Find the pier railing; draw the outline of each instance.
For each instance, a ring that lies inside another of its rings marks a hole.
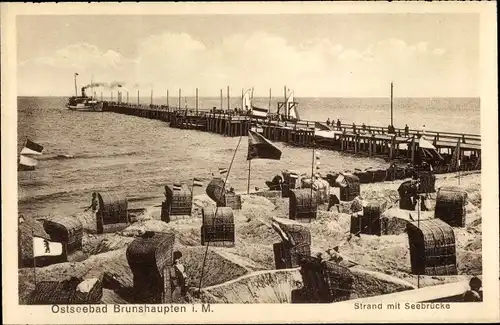
[[[455,146],[458,140],[465,144],[480,148],[481,140],[481,135],[466,133],[446,132],[427,130],[409,129],[406,133],[404,128],[395,128],[391,134],[388,127],[365,125],[366,126],[342,123],[340,127],[335,123],[328,126],[323,122],[310,120],[282,121],[275,119],[257,119],[251,116],[245,111],[237,109],[224,110],[216,109],[201,109],[161,105],[134,104],[119,102],[103,102],[109,107],[118,107],[159,113],[157,115],[166,113],[169,115],[189,117],[192,121],[204,117],[228,120],[234,123],[239,121],[247,123],[248,121],[268,127],[276,127],[297,130],[306,130],[313,131],[319,122],[325,130],[329,130],[335,133],[341,133],[345,135],[355,135],[360,133],[365,133],[373,135],[381,134],[391,136],[395,134],[399,137],[406,138],[425,136],[427,140],[436,142],[445,147]]]

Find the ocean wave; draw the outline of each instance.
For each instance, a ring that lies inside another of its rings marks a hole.
[[[73,154],[68,153],[50,154],[46,154],[36,157],[37,160],[44,161],[55,160],[78,159],[84,159],[103,158],[124,157],[136,155],[141,154],[141,151],[132,151],[128,152],[118,152],[98,153],[100,154],[95,153]]]

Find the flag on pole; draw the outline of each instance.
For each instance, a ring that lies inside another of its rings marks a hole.
[[[226,168],[219,168],[219,173],[222,175],[228,172],[228,169]]]
[[[280,160],[281,156],[281,151],[272,143],[267,139],[261,135],[253,131],[249,130],[248,137],[248,149],[247,160],[256,159],[265,159]]]
[[[34,142],[27,139],[24,147],[21,151],[21,154],[24,155],[41,155],[44,148],[44,147]]]
[[[341,174],[337,177],[336,182],[337,184],[342,187],[347,187],[348,185],[348,184],[347,180],[343,174]]]
[[[182,184],[176,183],[174,183],[173,186],[173,190],[176,191],[180,191],[182,188]]]
[[[26,167],[30,167],[34,168],[37,164],[39,162],[35,159],[21,155],[19,161],[19,165]]]
[[[39,237],[33,237],[33,257],[44,256],[57,256],[62,255],[63,251],[63,248],[61,243],[55,242],[51,242],[43,238]]]
[[[453,152],[451,162],[451,167],[457,170],[459,169],[460,165],[460,147],[461,143],[460,139],[459,139]]]
[[[200,179],[196,178],[194,178],[193,181],[193,186],[195,186],[202,187],[203,185],[202,181]]]

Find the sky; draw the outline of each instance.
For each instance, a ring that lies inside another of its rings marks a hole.
[[[231,92],[240,94],[242,88],[255,88],[255,96],[267,96],[271,87],[274,94],[282,94],[284,85],[294,90],[295,97],[386,97],[390,95],[390,81],[394,82],[394,97],[479,97],[479,15],[473,14],[376,14],[203,15],[109,16],[97,15],[17,16],[17,70],[18,96],[69,96],[74,94],[74,73],[78,73],[77,82],[79,88],[93,81],[106,83],[123,82],[123,89],[134,92],[138,89],[147,95],[152,88],[155,96],[165,95],[167,88],[173,95],[181,88],[184,96],[194,95],[197,87],[201,96],[218,96],[220,89],[230,86]],[[97,92],[111,93],[110,87],[101,87]]]

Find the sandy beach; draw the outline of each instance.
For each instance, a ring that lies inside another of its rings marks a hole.
[[[104,275],[114,279],[115,286],[104,289],[103,302],[127,302],[127,297],[123,290],[132,286],[132,275],[125,257],[126,248],[140,232],[145,230],[175,233],[175,248],[184,254],[180,261],[185,265],[191,292],[199,286],[202,262],[206,247],[200,245],[201,209],[216,205],[206,194],[194,196],[192,216],[166,223],[160,220],[160,207],[151,207],[133,218],[134,222],[122,232],[97,235],[84,232],[83,251],[89,257],[83,261],[56,264],[36,269],[37,281],[50,280],[61,280],[72,276],[85,278]],[[417,287],[417,276],[411,274],[408,234],[380,236],[361,235],[348,240],[352,202],[341,202],[339,209],[333,208],[329,211],[319,210],[317,219],[304,225],[310,229],[312,237],[312,254],[320,253],[327,257],[326,251],[338,245],[343,258],[358,264],[350,269],[360,278],[354,297],[364,297],[410,289]],[[288,218],[288,199],[253,194],[242,194],[242,210],[235,210],[235,225],[236,241],[234,247],[210,247],[201,287],[217,292],[219,296],[202,296],[202,301],[237,302],[239,298],[229,292],[235,288],[229,283],[243,276],[274,269],[273,243],[279,242],[281,237],[269,226],[273,217]],[[418,286],[422,287],[465,280],[471,276],[482,274],[481,237],[481,198],[480,173],[469,173],[460,177],[460,186],[456,174],[437,175],[436,190],[443,186],[458,186],[467,192],[468,198],[466,224],[465,228],[454,228],[458,271],[458,276],[421,276]],[[397,189],[402,181],[361,184],[361,197],[366,200],[386,200],[390,205],[384,214],[404,220],[410,212],[391,205],[398,198]],[[34,288],[33,271],[30,267],[19,270],[19,294],[21,304]],[[287,278],[291,289],[299,287],[301,279],[296,270],[291,270],[287,273],[282,270],[272,277],[272,281],[257,280],[270,287],[280,277]],[[87,229],[92,227],[88,214],[80,213],[75,215]],[[431,194],[431,211],[421,212],[421,218],[432,218],[436,194]],[[410,213],[416,220],[417,210]],[[188,295],[186,302],[196,299]],[[270,302],[279,298],[269,298]],[[339,189],[331,188],[332,193]]]

